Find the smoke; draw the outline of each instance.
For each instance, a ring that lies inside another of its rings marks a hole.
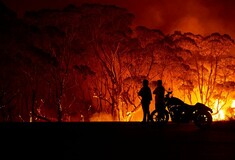
[[[161,30],[167,34],[172,33],[177,30],[184,32],[191,32],[197,34],[207,35],[214,32],[219,32],[222,34],[228,34],[235,38],[233,17],[235,17],[235,1],[208,0],[207,1],[203,0],[160,0],[156,1],[152,0],[142,2],[140,1],[135,3],[136,5],[132,7],[130,5],[129,10],[135,13],[136,17],[135,23],[144,25],[150,28],[156,28]]]
[[[97,3],[117,5],[117,6],[128,9],[132,13],[135,15],[134,26],[141,25],[148,27],[148,28],[159,29],[166,34],[170,34],[175,31],[190,32],[195,34],[208,35],[215,32],[219,32],[221,34],[227,34],[234,38],[235,38],[235,23],[234,19],[235,15],[235,1],[231,0],[145,0],[143,1],[129,0],[65,0],[67,1],[61,0],[33,0],[23,0],[19,1],[13,0],[2,0],[7,6],[18,13],[22,15],[24,11],[31,10],[37,10],[41,8],[62,8],[71,3],[78,5],[85,3]]]

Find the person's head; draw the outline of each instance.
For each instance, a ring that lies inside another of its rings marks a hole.
[[[145,79],[143,81],[143,86],[148,86],[148,81],[149,80]]]
[[[157,86],[162,86],[162,80],[157,80]]]

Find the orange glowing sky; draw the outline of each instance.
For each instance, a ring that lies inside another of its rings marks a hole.
[[[229,34],[233,38],[235,38],[235,1],[233,0],[1,0],[11,9],[17,12],[19,16],[23,15],[24,11],[28,11],[37,10],[44,8],[62,8],[69,4],[79,5],[82,3],[87,2],[107,4],[111,4],[116,5],[120,7],[126,8],[132,13],[136,16],[134,23],[136,25],[143,25],[150,28],[158,29],[162,30],[165,34],[172,33],[176,30],[184,32],[191,32],[195,34],[209,34],[213,32],[218,32],[222,34]]]

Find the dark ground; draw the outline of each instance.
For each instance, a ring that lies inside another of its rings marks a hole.
[[[33,159],[37,158],[42,159],[64,159],[68,160],[73,159],[75,160],[86,159],[141,159],[145,160],[150,159],[164,159],[187,160],[235,160],[235,124],[234,120],[229,122],[213,122],[212,126],[208,129],[204,130],[197,128],[193,123],[185,124],[176,124],[170,123],[163,127],[160,127],[155,124],[135,122],[107,122],[73,123],[0,123],[1,137],[1,150],[2,156],[6,154],[7,159],[16,159]]]

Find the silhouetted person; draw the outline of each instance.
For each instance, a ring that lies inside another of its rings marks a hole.
[[[148,83],[148,80],[144,79],[143,82],[143,86],[138,93],[138,95],[142,97],[141,101],[143,113],[143,118],[142,122],[146,122],[149,121],[150,113],[149,107],[152,99],[152,95],[151,90],[148,85],[149,81]]]
[[[154,95],[155,93],[155,108],[158,112],[159,116],[163,116],[164,115],[165,105],[164,97],[165,95],[165,89],[163,85],[162,84],[162,80],[158,80],[157,83],[157,85],[153,92]]]

